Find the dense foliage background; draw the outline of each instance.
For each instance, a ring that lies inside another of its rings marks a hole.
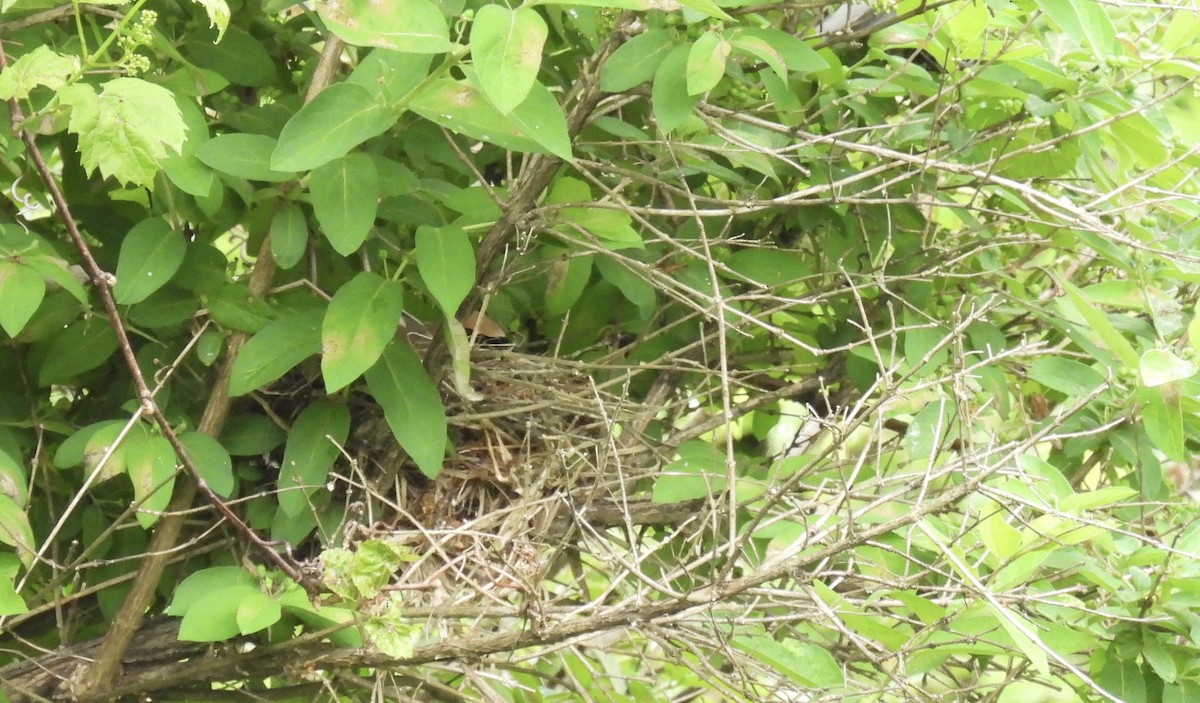
[[[1200,15],[1192,5],[1080,0],[899,0],[861,15],[825,2],[767,3],[714,0],[534,0],[518,6],[461,0],[199,0],[0,3],[3,200],[0,232],[0,699],[525,701],[1200,701],[1200,528],[1195,524],[1200,407],[1197,349]]]

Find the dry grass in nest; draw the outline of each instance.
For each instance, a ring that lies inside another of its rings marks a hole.
[[[477,350],[472,361],[472,388],[483,397],[472,402],[454,396],[446,403],[453,447],[439,475],[431,480],[417,472],[399,448],[381,416],[364,419],[355,434],[360,448],[355,460],[367,476],[368,491],[386,512],[368,528],[357,530],[351,541],[382,537],[406,545],[419,558],[397,575],[397,587],[434,592],[436,603],[464,603],[482,596],[533,590],[556,566],[556,558],[579,534],[573,516],[586,516],[591,504],[612,504],[621,486],[645,473],[652,464],[650,448],[637,440],[637,430],[655,411],[635,404],[622,394],[619,380],[601,386],[593,381],[596,370],[580,363],[496,350]]]

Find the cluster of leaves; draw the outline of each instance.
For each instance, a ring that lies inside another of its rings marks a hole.
[[[583,689],[624,701],[704,694],[756,700],[812,695],[900,700],[943,694],[1010,700],[1184,701],[1200,698],[1195,591],[1200,532],[1192,523],[1200,417],[1196,151],[1200,16],[1155,5],[1107,6],[1083,0],[905,0],[881,7],[871,33],[816,31],[827,9],[706,0],[542,0],[516,6],[461,0],[251,2],[141,0],[46,9],[40,0],[7,0],[0,11],[6,131],[0,142],[10,199],[0,218],[0,429],[0,619],[10,636],[0,687],[32,653],[100,636],[121,612],[177,615],[181,640],[294,642],[308,660],[238,658],[87,695],[229,685],[263,690],[317,679],[344,697],[367,697],[378,682],[482,700],[567,700]],[[562,359],[656,411],[647,421],[614,415],[613,442],[632,428],[667,459],[647,477],[624,486],[623,520],[572,532],[575,581],[550,570],[534,592],[496,599],[511,609],[447,614],[410,607],[392,582],[415,555],[384,539],[324,552],[325,582],[237,566],[246,543],[331,544],[344,538],[348,511],[384,504],[343,476],[362,407],[377,407],[415,471],[437,480],[450,447],[445,398],[472,400],[470,314],[482,310],[525,350]],[[224,536],[208,516],[179,536],[195,486],[219,515],[242,525]],[[505,652],[570,640],[577,644],[511,666]],[[440,330],[426,349],[396,331],[404,319]],[[462,619],[512,631],[483,639],[433,618]],[[393,667],[459,658],[412,680],[391,678]],[[620,641],[581,636],[628,627]],[[640,521],[629,506],[640,498],[652,507]],[[71,614],[46,628],[44,613]]]

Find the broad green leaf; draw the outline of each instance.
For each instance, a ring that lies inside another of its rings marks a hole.
[[[740,27],[730,31],[729,38],[731,42],[741,42],[743,46],[757,46],[757,41],[767,45],[783,60],[790,71],[805,73],[823,71],[829,68],[829,63],[803,41],[793,34],[772,28]]]
[[[282,618],[282,610],[278,601],[263,594],[259,591],[252,593],[248,593],[239,601],[235,617],[238,628],[241,634],[246,635],[263,630],[273,625]]]
[[[431,121],[459,134],[489,142],[510,150],[535,153],[550,153],[536,142],[525,136],[517,125],[498,111],[483,94],[467,83],[444,79],[440,79],[433,82],[415,97],[410,104],[410,109]]]
[[[447,317],[454,317],[459,306],[475,284],[476,277],[474,251],[466,234],[461,228],[451,226],[439,228],[420,226],[415,234],[415,250],[414,255],[421,278]]]
[[[1027,376],[1045,387],[1061,392],[1072,398],[1089,395],[1106,380],[1098,371],[1078,361],[1057,356],[1043,356],[1030,365]]]
[[[1011,609],[1002,607],[994,602],[988,601],[989,609],[995,613],[997,620],[1013,641],[1016,646],[1025,656],[1033,666],[1035,670],[1044,676],[1049,674],[1049,661],[1043,644],[1039,641],[1035,641],[1037,629],[1029,620]]]
[[[322,19],[333,33],[346,42],[358,46],[373,46],[406,53],[435,54],[448,52],[455,46],[449,39],[449,30],[443,13],[430,0],[391,0],[382,3],[371,0],[340,0],[336,2],[320,3],[317,9]]]
[[[951,431],[956,412],[954,403],[946,397],[939,396],[932,399],[914,416],[904,437],[904,443],[909,455],[910,460],[932,464],[937,454],[943,450],[943,444]]]
[[[793,252],[781,250],[771,247],[741,249],[733,254],[729,262],[729,268],[748,279],[764,286],[773,287],[796,282],[813,273],[813,267],[807,258]]]
[[[377,99],[367,88],[350,83],[337,83],[320,92],[313,100],[305,104],[284,126],[271,157],[270,167],[279,171],[299,171],[313,169],[345,155],[361,143],[386,131],[397,121],[399,114]]]
[[[212,566],[192,573],[177,586],[166,611],[168,615],[179,617],[186,614],[205,594],[233,586],[249,586],[257,590],[258,583],[252,574],[239,566]]]
[[[0,495],[0,542],[14,548],[18,557],[25,566],[29,567],[32,563],[36,548],[34,536],[26,512],[7,495]]]
[[[752,36],[741,36],[731,35],[728,39],[731,49],[762,61],[773,70],[780,80],[787,80],[787,64],[781,55],[768,43],[760,38]]]
[[[126,437],[123,444],[126,471],[133,485],[135,500],[141,503],[135,516],[143,528],[149,528],[158,520],[162,511],[166,509],[170,501],[176,470],[176,457],[170,443],[163,437],[136,429]]]
[[[45,282],[42,275],[28,266],[8,261],[0,260],[0,307],[0,326],[11,337],[16,337],[40,306],[45,294]]]
[[[1037,0],[1037,4],[1062,31],[1062,36],[1077,42],[1086,42],[1095,57],[1106,57],[1120,52],[1116,39],[1115,31],[1104,6],[1089,0]]]
[[[247,284],[238,282],[224,284],[215,294],[201,296],[201,300],[207,305],[210,317],[221,325],[235,330],[250,333],[257,333],[273,320],[277,310],[264,300],[251,294]]]
[[[546,152],[566,161],[572,160],[572,148],[565,115],[559,102],[547,88],[539,83],[534,83],[525,100],[507,116],[521,133],[531,139],[543,148]]]
[[[645,245],[641,237],[631,226],[632,219],[628,214],[615,209],[596,207],[568,207],[560,209],[557,213],[561,220],[576,226],[604,241],[611,249],[630,248],[644,248]],[[556,180],[546,199],[546,205],[552,205],[566,203],[590,203],[592,197],[589,187],[580,180],[564,176]],[[566,229],[567,233],[577,235],[572,229]]]
[[[72,273],[66,261],[56,256],[25,256],[22,261],[25,266],[37,272],[43,276],[44,281],[52,282],[65,290],[85,307],[88,303],[88,295],[82,284]]]
[[[1121,362],[1131,368],[1137,368],[1139,364],[1138,355],[1126,338],[1116,330],[1105,314],[1091,304],[1077,287],[1064,280],[1056,279],[1066,295],[1068,301],[1086,322],[1090,332],[1097,336],[1103,344],[1119,358]]]
[[[623,296],[638,308],[641,319],[649,319],[656,307],[657,301],[657,295],[654,285],[624,264],[616,260],[606,257],[598,257],[595,263],[596,268],[603,279],[617,287],[621,292]]]
[[[933,324],[924,317],[906,308],[903,318],[905,326],[909,328],[904,332],[904,357],[916,377],[921,377],[933,372],[949,359],[949,348],[944,342],[947,332],[939,326]]]
[[[716,3],[711,0],[673,0],[687,9],[693,10],[704,15],[729,21],[733,21],[733,18],[722,10]]]
[[[66,79],[78,69],[80,64],[78,57],[60,55],[44,45],[36,48],[12,62],[0,75],[0,99],[26,99],[33,88],[40,85],[56,90],[65,85]]]
[[[278,477],[279,508],[289,516],[298,516],[308,507],[308,496],[324,488],[324,483],[348,436],[350,421],[349,411],[345,404],[323,399],[309,404],[295,420],[289,433]]]
[[[218,642],[231,639],[243,633],[238,621],[238,613],[242,600],[263,594],[256,585],[242,584],[234,584],[209,591],[198,597],[184,615],[179,627],[178,635],[179,641],[204,642]]]
[[[321,351],[320,316],[309,312],[298,312],[282,316],[266,326],[247,341],[233,363],[229,386],[229,396],[236,397],[251,392],[278,378],[305,359]]]
[[[536,81],[542,58],[542,50],[548,35],[548,27],[537,11],[527,7],[511,10],[501,5],[490,4],[478,9],[471,27],[469,42],[474,68],[484,93],[501,113],[507,114],[523,102]]]
[[[107,319],[101,316],[93,316],[71,325],[50,340],[38,374],[39,385],[46,386],[67,381],[78,375],[96,368],[104,363],[118,349],[117,337]]]
[[[202,162],[215,170],[235,177],[268,182],[279,182],[289,180],[295,177],[295,172],[276,171],[270,167],[271,156],[276,147],[276,141],[270,137],[258,134],[232,133],[218,136],[206,142],[197,150],[196,155]]]
[[[5,617],[13,615],[17,615],[28,612],[28,607],[21,596],[17,593],[13,579],[13,575],[2,574],[0,577],[0,617]],[[0,507],[0,512],[4,509]]]
[[[10,435],[6,430],[0,430],[0,495],[6,495],[14,500],[21,507],[27,506],[29,495],[28,481],[23,454],[14,436]]]
[[[397,340],[389,344],[379,361],[366,374],[368,389],[384,411],[386,420],[398,442],[425,475],[434,478],[440,473],[444,459],[447,437],[447,425],[444,408],[436,387],[430,380],[419,359],[406,342]]]
[[[378,176],[373,161],[364,154],[356,153],[325,164],[312,172],[309,183],[313,210],[324,234],[336,251],[343,256],[350,255],[363,244],[375,221],[379,198]]]
[[[653,79],[664,58],[675,48],[670,32],[659,29],[652,29],[631,38],[617,49],[605,62],[601,71],[601,89],[608,92],[622,92]]]
[[[259,456],[269,453],[286,441],[286,433],[271,419],[259,414],[233,415],[226,424],[220,438],[221,445],[232,456]]]
[[[309,232],[306,219],[302,209],[297,203],[287,202],[281,206],[272,219],[270,231],[270,245],[272,257],[277,265],[283,269],[290,269],[301,261],[307,248]]]
[[[699,97],[688,94],[687,69],[690,47],[685,45],[676,47],[664,58],[655,75],[651,93],[652,112],[660,130],[665,134],[669,134],[689,118]]]
[[[1010,561],[992,575],[988,583],[990,588],[997,591],[1002,591],[1024,583],[1028,583],[1032,577],[1051,554],[1053,549],[1045,549],[1026,553],[1016,557]],[[1041,540],[1046,537],[1040,534],[1037,539]]]
[[[844,685],[844,677],[840,665],[828,650],[816,644],[787,639],[778,642],[773,637],[737,635],[731,639],[733,646],[754,659],[769,666],[777,672],[797,683],[825,691]]]
[[[546,267],[547,288],[545,300],[546,312],[551,316],[560,316],[569,310],[577,302],[584,291],[591,276],[594,255],[570,256],[564,261],[553,262]]]
[[[652,501],[659,504],[679,502],[718,494],[723,490],[727,482],[724,453],[708,442],[693,440],[682,444],[677,451],[679,456],[661,470],[655,482],[652,494]]]
[[[1196,374],[1197,366],[1195,362],[1181,358],[1168,349],[1150,349],[1143,353],[1140,360],[1139,368],[1143,384],[1148,387],[1154,387],[1185,380]]]
[[[322,357],[321,366],[327,392],[332,393],[343,388],[360,376],[376,363],[388,342],[394,338],[400,322],[403,306],[403,288],[401,283],[386,279],[372,272],[361,272],[337,291],[329,304],[322,326]]]
[[[1138,397],[1142,404],[1141,417],[1144,428],[1156,448],[1173,461],[1185,462],[1189,461],[1189,453],[1185,445],[1183,417],[1176,391],[1170,385],[1163,388],[1143,388],[1139,390]]]
[[[232,462],[229,454],[219,441],[208,435],[197,431],[180,434],[179,440],[200,477],[214,493],[223,498],[229,498],[233,496],[235,485],[235,480],[232,469]]]
[[[374,49],[357,66],[345,82],[365,88],[370,94],[380,96],[385,104],[393,109],[406,106],[400,102],[428,75],[431,61],[431,56],[396,52],[386,49]]]
[[[226,33],[218,43],[211,32],[193,34],[182,48],[189,61],[199,68],[210,71],[232,84],[256,88],[268,85],[276,81],[276,61],[261,41],[246,31],[236,28]]]
[[[707,92],[717,85],[724,74],[726,62],[731,49],[730,45],[717,31],[707,31],[694,42],[689,51],[686,69],[688,96],[697,96]]]
[[[143,221],[133,227],[122,241],[116,272],[116,284],[113,288],[114,301],[122,305],[131,305],[142,301],[171,280],[184,260],[188,245],[182,234],[172,229],[164,219],[155,217]]]
[[[186,128],[172,93],[167,89],[140,79],[123,77],[106,82],[98,96],[88,84],[78,83],[63,88],[58,94],[61,101],[71,108],[68,129],[79,137],[80,162],[88,172],[99,170],[105,177],[112,177],[123,184],[150,185],[171,151],[179,152],[184,142]]]
[[[1004,519],[1005,512],[993,512],[980,522],[979,527],[980,537],[986,547],[1000,560],[1007,560],[1016,554],[1021,545],[1021,534]]]

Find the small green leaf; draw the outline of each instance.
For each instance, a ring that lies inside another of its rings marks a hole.
[[[659,128],[665,134],[669,134],[686,121],[691,115],[698,98],[688,93],[687,70],[690,46],[678,46],[664,59],[656,72],[651,92],[652,111]]]
[[[232,84],[256,88],[268,85],[276,80],[276,61],[260,40],[245,31],[236,28],[226,33],[218,43],[211,32],[197,32],[190,35],[183,48],[185,55],[195,66],[215,73]]]
[[[601,257],[596,260],[595,265],[602,278],[617,287],[621,292],[623,296],[638,308],[641,319],[648,319],[653,313],[656,307],[657,295],[654,285],[621,262],[607,257]]]
[[[609,208],[591,207],[568,207],[558,211],[559,217],[565,222],[570,223],[603,240],[611,249],[632,248],[645,248],[642,237],[631,227],[632,220],[628,213]],[[588,186],[580,180],[569,177],[560,177],[553,185],[546,201],[548,205],[577,202],[586,203],[590,202],[592,197]],[[568,229],[564,228],[568,234],[578,234]]]
[[[373,46],[406,53],[433,54],[448,52],[455,47],[450,41],[447,23],[439,8],[428,0],[393,0],[383,3],[372,0],[340,0],[318,4],[318,13],[333,33],[346,42],[358,46]]]
[[[186,254],[187,244],[182,234],[172,229],[164,219],[155,217],[143,221],[133,227],[122,241],[116,272],[117,281],[113,291],[115,301],[122,305],[131,305],[142,301],[170,281],[181,265]]]
[[[279,182],[289,180],[295,177],[295,172],[277,171],[270,167],[271,157],[276,147],[276,140],[264,135],[244,133],[231,133],[218,136],[206,142],[196,150],[196,155],[203,163],[217,171],[236,177],[251,180],[270,182]]]
[[[0,260],[0,302],[0,326],[11,337],[15,338],[40,306],[45,294],[45,282],[43,276],[28,266]]]
[[[230,9],[225,0],[192,0],[204,8],[208,17],[210,23],[210,27],[216,28],[218,32],[216,42],[220,42],[230,20]]]
[[[1196,374],[1197,366],[1195,362],[1178,357],[1168,349],[1151,349],[1142,354],[1139,366],[1143,384],[1149,388],[1185,380]]]
[[[304,409],[293,423],[285,448],[278,479],[280,509],[290,516],[297,516],[308,507],[308,496],[319,490],[324,490],[324,483],[347,438],[350,422],[349,410],[344,404],[326,400],[317,400]]]
[[[361,143],[384,132],[397,122],[399,113],[391,109],[366,88],[346,82],[329,86],[301,108],[284,126],[270,159],[270,167],[282,172],[313,169],[345,155]]]
[[[5,617],[13,615],[17,615],[28,612],[28,608],[23,599],[16,591],[12,575],[4,574],[0,574],[0,617]],[[0,511],[5,510],[1,506]]]
[[[1028,377],[1047,388],[1059,391],[1070,397],[1087,396],[1105,381],[1104,377],[1092,367],[1077,361],[1056,356],[1043,356],[1029,366]]]
[[[268,453],[284,443],[286,435],[282,428],[269,418],[258,414],[235,415],[226,423],[220,439],[222,447],[232,456],[260,456]]]
[[[421,116],[458,134],[488,142],[509,150],[560,156],[560,158],[570,158],[569,139],[563,155],[562,135],[566,135],[566,124],[556,100],[550,96],[558,112],[557,117],[548,111],[545,96],[549,91],[539,84],[534,86],[525,102],[507,116],[501,114],[481,92],[469,83],[440,78],[421,91],[410,103],[410,109]],[[540,136],[541,130],[553,130],[553,134]],[[538,133],[540,138],[534,139],[528,132]],[[553,148],[542,143],[549,142]]]
[[[431,62],[431,56],[396,52],[388,49],[374,49],[362,60],[347,79],[346,83],[360,86],[373,95],[377,95],[386,105],[394,109],[405,106],[401,102],[420,82],[428,76]]]
[[[107,320],[99,316],[93,316],[71,325],[67,329],[50,339],[38,375],[39,384],[45,386],[66,381],[78,375],[96,368],[105,362],[118,349],[117,337]]]
[[[1105,314],[1093,306],[1076,286],[1064,280],[1056,279],[1066,295],[1066,300],[1061,302],[1071,305],[1087,324],[1089,334],[1093,334],[1116,355],[1121,362],[1131,368],[1136,368],[1139,364],[1138,355],[1126,338],[1118,332]]]
[[[565,161],[572,160],[572,149],[565,115],[559,102],[549,90],[540,83],[534,83],[524,101],[507,116],[521,133],[535,142],[549,153]]]
[[[844,685],[844,679],[841,667],[830,653],[819,645],[787,639],[779,641],[767,636],[736,635],[730,640],[735,648],[766,664],[780,674],[804,686],[826,690]]]
[[[289,269],[299,263],[307,249],[308,233],[307,221],[300,206],[296,203],[288,202],[281,206],[272,219],[270,231],[270,243],[271,253],[276,265],[283,269]]]
[[[384,410],[386,420],[398,442],[426,476],[435,477],[440,473],[445,455],[447,426],[445,411],[436,387],[431,382],[419,359],[408,344],[397,339],[389,345],[378,362],[366,374],[367,385],[371,394]]]
[[[314,213],[324,234],[336,251],[343,256],[350,255],[362,245],[375,222],[379,198],[378,176],[373,161],[364,154],[356,153],[325,164],[312,172],[309,185]]]
[[[266,326],[247,341],[233,363],[229,387],[230,396],[235,397],[249,393],[278,378],[303,360],[320,352],[321,344],[320,324],[322,316],[309,312],[298,312],[283,316]]]
[[[466,233],[460,228],[451,226],[436,228],[421,226],[416,231],[414,256],[423,281],[447,317],[454,317],[459,306],[475,283],[475,263],[474,252]]]
[[[125,438],[124,446],[126,471],[133,485],[135,500],[139,502],[136,518],[143,528],[149,528],[157,521],[170,502],[176,468],[176,457],[170,443],[163,437],[136,429]]]
[[[68,130],[78,135],[82,166],[89,172],[98,169],[106,177],[110,176],[122,183],[132,183],[143,186],[150,185],[170,151],[179,152],[184,142],[186,127],[172,93],[164,87],[136,78],[121,77],[106,82],[98,97],[88,84],[78,83],[63,88],[59,93],[60,100],[71,108]]]
[[[231,639],[243,633],[238,621],[238,611],[243,600],[262,595],[257,585],[235,584],[209,591],[198,597],[184,615],[179,627],[178,635],[179,641],[204,642],[217,642]]]
[[[661,29],[652,29],[631,38],[614,51],[604,64],[601,71],[601,89],[608,92],[623,92],[651,80],[666,57],[675,47],[669,32]]]
[[[65,85],[66,81],[79,67],[79,59],[74,56],[64,56],[43,45],[36,48],[12,62],[0,75],[0,98],[5,100],[14,99],[24,100],[35,87],[40,85],[56,90]]]
[[[321,366],[327,393],[333,393],[354,381],[376,363],[388,342],[395,337],[403,309],[403,287],[399,282],[385,279],[375,273],[361,272],[337,291],[331,300],[322,325],[322,359]]]
[[[723,490],[727,482],[724,454],[708,442],[694,440],[682,444],[678,449],[678,458],[664,467],[655,482],[652,494],[653,502],[659,504],[679,502],[717,494]]]
[[[197,431],[180,434],[179,440],[200,477],[214,493],[223,498],[229,498],[233,495],[235,484],[230,455],[219,441],[208,435]]]
[[[707,31],[696,40],[689,51],[686,68],[687,92],[689,96],[697,96],[707,92],[717,85],[724,74],[726,62],[730,52],[730,44],[716,31]]]
[[[501,5],[488,4],[478,10],[471,28],[469,43],[476,73],[484,92],[501,113],[508,114],[525,99],[536,80],[548,31],[545,21],[531,8],[523,7],[513,11]]]
[[[263,594],[259,591],[245,595],[238,604],[235,617],[238,628],[241,634],[246,635],[263,630],[273,625],[282,618],[282,610],[279,602]]]
[[[34,536],[26,512],[9,497],[5,495],[0,495],[0,542],[13,547],[21,561],[27,567],[31,566],[35,553],[35,545]]]
[[[980,537],[986,547],[1000,560],[1007,560],[1016,554],[1021,545],[1021,533],[1004,520],[1004,512],[994,512],[980,522],[979,529]]]

